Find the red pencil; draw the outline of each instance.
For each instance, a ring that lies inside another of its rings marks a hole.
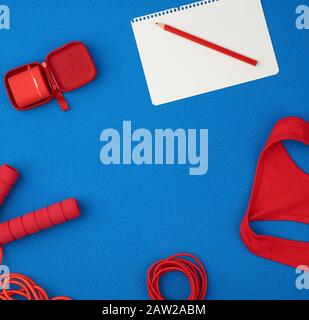
[[[258,61],[256,60],[248,57],[238,53],[206,40],[190,34],[181,30],[175,28],[171,26],[161,23],[156,23],[159,27],[166,31],[170,32],[181,37],[199,44],[219,52],[226,55],[244,62],[257,67]]]

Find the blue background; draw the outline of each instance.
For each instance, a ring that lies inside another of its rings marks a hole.
[[[85,41],[98,67],[98,77],[93,83],[65,95],[72,108],[68,113],[62,113],[56,102],[25,112],[17,112],[10,104],[4,86],[0,85],[0,163],[7,162],[19,169],[23,175],[1,210],[1,222],[71,196],[78,198],[82,208],[82,215],[80,219],[14,243],[5,248],[4,263],[10,266],[11,271],[25,273],[45,287],[51,296],[66,294],[78,299],[147,299],[146,274],[148,267],[157,260],[175,253],[187,251],[197,255],[204,263],[207,269],[209,281],[208,299],[308,299],[309,291],[298,291],[295,286],[295,269],[254,256],[246,249],[239,236],[239,227],[247,206],[257,159],[274,123],[282,117],[293,115],[308,119],[309,84],[309,31],[298,31],[295,26],[297,1],[263,1],[266,15],[280,67],[280,74],[277,76],[173,103],[159,108],[152,106],[150,100],[130,23],[131,18],[190,2],[170,0],[158,1],[134,0],[44,1],[40,0],[24,1],[6,1],[11,10],[11,31],[0,31],[0,69],[1,77],[12,68],[32,61],[43,61],[50,51],[72,40]],[[102,143],[98,140],[102,130],[109,127],[121,130],[123,120],[131,120],[134,128],[209,128],[209,172],[204,176],[196,177],[188,176],[188,166],[105,166],[100,163],[99,156]],[[308,241],[308,227],[291,223],[269,223],[255,226],[258,232]],[[164,292],[170,298],[184,298],[188,295],[189,287],[184,277],[176,273],[165,277],[162,282]],[[292,143],[288,146],[294,158],[303,169],[309,171],[308,147]]]

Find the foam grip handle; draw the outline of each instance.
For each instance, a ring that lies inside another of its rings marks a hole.
[[[13,219],[9,221],[0,224],[0,245],[3,245],[25,237],[56,225],[64,223],[80,216],[80,210],[76,199],[72,198],[58,203],[53,204],[48,207],[40,209],[35,211]]]
[[[17,170],[10,166],[6,164],[0,166],[0,206],[1,206],[10,192],[12,188],[17,181],[19,177],[19,174]]]

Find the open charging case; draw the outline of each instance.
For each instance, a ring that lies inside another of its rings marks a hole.
[[[44,63],[30,63],[14,69],[8,72],[5,76],[5,85],[11,102],[15,109],[22,111],[31,109],[42,105],[56,98],[62,110],[65,111],[70,109],[62,93],[74,90],[88,83],[94,79],[96,75],[96,68],[92,59],[85,45],[82,42],[76,41],[67,44],[49,53]]]

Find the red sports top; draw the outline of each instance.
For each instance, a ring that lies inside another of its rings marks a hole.
[[[247,212],[241,226],[241,236],[248,249],[253,253],[259,256],[294,267],[305,265],[309,266],[309,242],[293,241],[275,237],[258,235],[250,228],[250,221],[291,221],[309,224],[309,175],[302,171],[293,161],[289,155],[283,144],[283,140],[293,140],[309,145],[309,123],[299,118],[293,117],[280,120],[275,126],[259,159],[253,188]]]

